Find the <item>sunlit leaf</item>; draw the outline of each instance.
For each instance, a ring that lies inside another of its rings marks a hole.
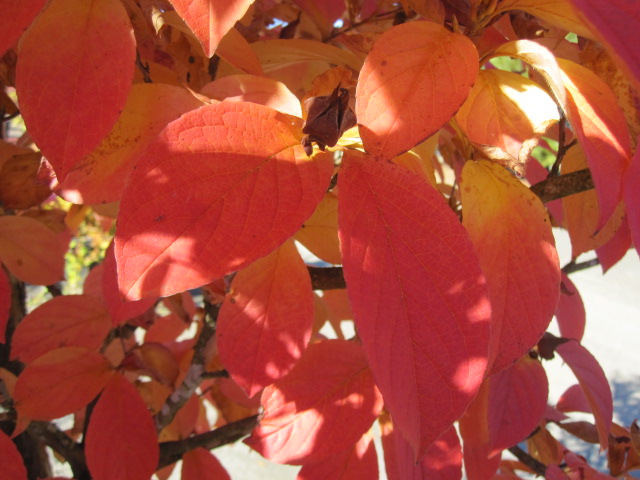
[[[400,166],[374,160],[367,155],[355,152],[345,152],[339,178],[339,224],[344,273],[358,331],[375,377],[395,424],[411,444],[416,459],[421,458],[430,446],[464,411],[482,382],[487,360],[490,310],[485,281],[467,233],[437,191],[419,176]]]
[[[91,350],[98,351],[111,327],[111,319],[105,306],[96,298],[84,295],[65,295],[54,298],[38,307],[23,318],[15,330],[12,342],[11,355],[13,359],[19,358],[23,363],[29,363],[44,354],[57,348],[71,346],[84,347]]]
[[[563,271],[561,279],[561,292],[555,315],[557,320],[561,336],[579,341],[581,340],[585,330],[586,314],[584,304],[577,288],[566,274]]]
[[[80,347],[63,347],[46,353],[29,364],[19,376],[16,384],[14,398],[19,414],[35,420],[51,420],[75,412],[93,400],[107,383],[113,374],[112,368],[108,360],[102,354]]]
[[[329,340],[310,345],[305,354],[288,375],[265,389],[261,401],[264,412],[259,424],[245,442],[268,459],[277,463],[300,464],[309,461],[318,461],[349,449],[368,430],[382,408],[382,399],[375,385],[362,348],[354,342],[339,340]]]
[[[215,54],[235,67],[249,74],[256,75],[264,75],[259,59],[249,43],[236,28],[231,28],[221,39]]]
[[[295,235],[295,239],[301,243],[315,255],[326,262],[334,264],[341,264],[342,261],[339,248],[338,233],[338,200],[336,195],[332,192],[328,192],[318,205],[312,216],[305,221],[302,227]]]
[[[115,249],[121,293],[129,299],[138,299],[144,296],[165,296],[200,286],[241,268],[272,251],[295,232],[311,214],[324,195],[333,171],[333,160],[331,154],[321,154],[309,159],[299,143],[302,136],[297,119],[253,103],[218,102],[188,113],[168,125],[140,159],[122,198],[115,241]]]
[[[95,148],[114,125],[126,101],[131,85],[135,64],[135,42],[128,15],[121,3],[108,0],[90,0],[79,2],[72,0],[53,0],[37,18],[22,39],[16,73],[16,87],[20,104],[20,111],[31,136],[54,168],[59,179],[63,180],[76,162]]]
[[[499,3],[498,12],[504,12],[512,9],[524,11],[532,15],[547,21],[566,30],[588,38],[592,38],[593,34],[588,24],[584,22],[574,9],[572,5],[572,0],[547,0],[543,1],[535,0],[507,0]]]
[[[148,410],[134,386],[121,375],[116,374],[106,386],[93,410],[86,434],[85,445],[86,462],[93,479],[98,480],[147,480],[157,468],[159,455],[158,441],[154,423]]]
[[[630,165],[625,175],[624,184],[624,200],[627,206],[627,214],[628,224],[636,250],[640,253],[640,149],[637,149],[633,157]]]
[[[591,408],[588,400],[582,388],[578,383],[568,388],[560,397],[557,402],[556,407],[560,412],[578,412],[591,413]]]
[[[184,454],[182,458],[181,480],[231,480],[231,477],[224,467],[212,453],[204,448],[196,448]]]
[[[442,26],[429,22],[412,22],[396,26],[386,32],[376,41],[361,70],[356,91],[356,111],[362,139],[367,152],[378,157],[390,159],[408,150],[431,135],[449,121],[468,96],[478,71],[478,52],[466,36],[449,32]]]
[[[10,480],[27,480],[27,471],[25,467],[24,461],[14,442],[4,432],[0,430],[0,463],[3,469],[3,479]]]
[[[31,284],[42,285],[54,284],[64,278],[64,255],[66,251],[66,247],[55,233],[40,222],[25,216],[1,216],[0,221],[0,259],[11,273],[20,279]]]
[[[293,242],[289,241],[269,255],[258,260],[236,274],[231,285],[231,290],[220,310],[217,326],[217,341],[221,361],[232,377],[251,397],[288,373],[302,355],[310,339],[313,320],[313,298],[309,273]]]
[[[469,233],[479,257],[482,269],[487,278],[492,305],[491,346],[490,355],[493,373],[506,368],[524,355],[538,342],[552,319],[559,298],[560,270],[558,256],[547,212],[539,198],[502,166],[486,161],[476,162],[470,161],[465,164],[462,174],[461,187],[463,210],[463,223]]]
[[[0,30],[2,34],[0,37],[0,56],[4,55],[5,52],[15,44],[22,34],[24,30],[28,27],[48,0],[24,0],[20,1],[6,0],[0,0],[0,11],[4,12],[0,20]]]

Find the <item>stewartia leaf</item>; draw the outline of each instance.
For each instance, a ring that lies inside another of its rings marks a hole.
[[[122,113],[111,131],[94,151],[77,163],[56,191],[64,198],[73,203],[100,204],[119,200],[133,166],[146,147],[168,123],[178,118],[181,114],[199,107],[204,103],[184,88],[160,83],[143,83],[133,85]]]
[[[526,355],[508,369],[497,373],[486,380],[489,384],[487,416],[488,420],[489,442],[492,449],[490,455],[495,455],[501,451],[519,443],[531,434],[542,418],[546,408],[549,388],[545,371],[540,362]]]
[[[280,248],[237,273],[232,282],[230,294],[226,297],[219,314],[217,326],[217,343],[221,361],[234,380],[252,397],[261,390],[287,374],[302,355],[310,339],[313,320],[313,297],[309,273],[293,242],[288,240]]]
[[[576,341],[572,340],[557,346],[556,351],[569,366],[577,378],[586,396],[592,412],[593,412],[602,450],[607,449],[613,413],[613,403],[611,390],[606,377],[600,365],[590,352]]]
[[[207,0],[170,0],[176,11],[189,27],[201,43],[205,53],[209,57],[213,56],[221,39],[244,15],[254,0],[229,0],[222,2]]]
[[[326,262],[334,264],[341,264],[342,261],[339,248],[338,231],[338,200],[336,194],[331,191],[326,193],[324,198],[318,205],[312,216],[305,221],[302,227],[295,235],[295,239],[301,243],[315,255]]]
[[[490,307],[484,277],[469,237],[457,218],[434,188],[416,174],[398,165],[374,160],[365,154],[345,151],[339,178],[339,224],[344,273],[357,327],[372,370],[395,424],[411,444],[416,459],[420,459],[431,445],[462,414],[480,386],[486,369],[489,338]]]
[[[184,454],[182,460],[181,480],[231,480],[230,476],[224,467],[212,453],[204,448],[196,448]]]
[[[13,441],[4,432],[0,430],[0,463],[3,469],[2,478],[6,480],[27,480],[27,471],[25,467],[24,461]]]
[[[16,87],[20,103],[20,111],[31,136],[56,171],[59,180],[63,180],[76,162],[95,148],[114,125],[126,101],[131,85],[135,64],[135,41],[127,13],[121,3],[108,0],[53,0],[37,18],[22,38],[16,73]]]
[[[56,297],[43,304],[24,317],[15,330],[12,341],[11,358],[15,359],[19,358],[23,363],[29,363],[44,354],[57,348],[71,346],[84,347],[90,350],[98,351],[111,327],[111,320],[105,306],[96,298],[84,295],[65,295]]]
[[[559,119],[557,106],[548,94],[533,81],[513,73],[497,70],[481,70],[468,98],[455,116],[459,125],[471,141],[478,144],[496,146],[522,163],[526,160],[529,152],[526,148],[522,159],[520,152],[526,141],[542,134]]]
[[[342,340],[329,340],[310,345],[305,354],[288,375],[265,389],[262,395],[263,417],[251,436],[245,442],[268,459],[278,463],[301,464],[318,461],[351,448],[370,427],[382,408],[382,398],[375,385],[362,348],[354,342]]]
[[[0,0],[0,10],[4,13],[0,21],[0,30],[3,34],[0,37],[0,56],[4,55],[6,51],[14,45],[48,0],[24,0],[17,2],[10,0]]]
[[[385,32],[375,43],[367,57],[360,73],[356,93],[356,113],[365,150],[376,157],[390,159],[408,150],[431,135],[449,121],[468,96],[478,72],[478,54],[473,43],[465,36],[450,32],[440,25],[430,22],[412,22],[396,26]]]
[[[585,329],[586,317],[585,307],[580,294],[577,288],[566,274],[562,271],[561,280],[561,292],[555,315],[559,328],[560,333],[562,337],[581,341]]]
[[[308,159],[300,144],[300,120],[253,103],[218,102],[187,113],[168,125],[142,156],[122,197],[115,239],[115,250],[121,294],[133,300],[146,296],[166,296],[205,284],[247,265],[270,252],[292,235],[312,213],[324,195],[333,171],[333,155],[324,154]]]
[[[114,373],[109,362],[103,355],[82,347],[63,347],[44,354],[28,365],[19,376],[15,387],[14,398],[18,412],[22,416],[36,420],[51,420],[75,412],[93,400],[107,383]]]
[[[592,413],[588,400],[582,388],[579,384],[574,384],[568,388],[560,397],[557,402],[556,407],[560,412],[577,412]]]
[[[152,418],[145,404],[133,385],[121,375],[116,374],[106,386],[93,410],[86,435],[85,450],[87,465],[94,480],[148,480],[157,467],[159,456],[158,439]]]
[[[377,456],[372,434],[370,430],[351,448],[338,453],[330,457],[314,463],[305,462],[295,480],[321,480],[319,479],[346,480],[377,479],[379,476]]]
[[[13,275],[28,283],[39,285],[48,285],[56,283],[64,278],[64,258],[66,247],[55,233],[40,222],[25,216],[5,216],[0,217],[0,260]]]
[[[628,224],[635,247],[640,255],[640,149],[637,149],[626,172],[624,182],[624,199],[627,206],[627,214]]]
[[[9,318],[11,303],[11,295],[12,289],[7,276],[0,263],[0,343],[6,343],[6,329]],[[15,339],[14,344],[15,346]]]
[[[538,341],[546,330],[555,312],[560,290],[560,270],[558,257],[548,215],[540,199],[502,166],[486,161],[477,162],[467,161],[462,171],[461,188],[463,211],[463,222],[473,242],[488,282],[492,308],[490,363],[492,373],[504,369],[526,354]]]

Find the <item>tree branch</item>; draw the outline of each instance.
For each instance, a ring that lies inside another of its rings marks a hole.
[[[508,449],[518,460],[531,469],[538,475],[544,477],[546,472],[546,465],[540,462],[527,453],[523,449],[516,445]]]
[[[49,446],[66,460],[69,464],[73,473],[74,478],[78,480],[90,480],[90,475],[86,463],[82,447],[71,439],[68,435],[58,429],[55,424],[47,422],[31,422],[27,430],[36,437],[42,438],[46,443]]]
[[[544,203],[592,189],[594,188],[593,180],[589,169],[585,169],[555,177],[548,178],[531,186],[531,191],[537,195]]]
[[[567,275],[572,273],[594,267],[600,264],[598,257],[593,259],[578,263],[572,261],[564,266],[561,270]]]
[[[164,442],[160,444],[160,457],[158,468],[159,469],[171,464],[181,459],[184,454],[196,448],[202,447],[210,450],[226,444],[233,443],[250,433],[253,428],[258,424],[258,414],[244,419],[227,424],[212,431],[197,435],[178,441]]]
[[[346,288],[346,284],[343,275],[342,267],[319,267],[307,266],[312,282],[312,288],[315,290],[322,290],[341,289]]]

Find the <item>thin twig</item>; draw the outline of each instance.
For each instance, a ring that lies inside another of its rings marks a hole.
[[[341,29],[337,30],[328,36],[324,41],[328,42],[341,35],[354,29],[374,21],[382,20],[388,17],[393,18],[399,12],[403,11],[402,7],[397,9],[389,12],[387,12],[377,15],[373,15],[364,20],[352,24],[348,26]]]
[[[142,61],[140,56],[139,51],[136,51],[136,64],[141,72],[142,74],[144,83],[153,83],[151,78],[150,75],[150,68],[148,62],[145,66]]]
[[[594,267],[595,266],[600,265],[599,258],[593,258],[593,259],[578,263],[574,261],[570,262],[561,269],[567,275],[572,273]]]
[[[566,131],[566,118],[562,109],[558,107],[558,111],[560,115],[560,120],[558,125],[559,129],[558,142],[558,151],[553,165],[547,178],[558,176],[560,169],[560,165],[565,154],[567,150],[567,147],[565,147]]]
[[[537,474],[544,477],[546,472],[546,465],[534,458],[526,452],[523,449],[516,445],[508,449],[518,460],[535,472]]]

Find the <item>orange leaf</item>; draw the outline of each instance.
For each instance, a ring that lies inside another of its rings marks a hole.
[[[300,144],[301,134],[299,121],[266,107],[250,103],[219,102],[188,113],[168,125],[140,159],[123,195],[116,232],[115,249],[121,293],[131,300],[145,296],[166,296],[205,284],[245,266],[270,252],[290,237],[311,214],[324,195],[333,171],[332,154],[317,155],[309,160]]]
[[[471,141],[479,144],[496,146],[515,158],[519,158],[520,151],[525,141],[542,134],[553,123],[559,120],[557,106],[547,93],[533,81],[514,73],[497,70],[482,70],[479,74],[468,98],[455,116],[460,127]]]
[[[147,146],[168,123],[176,119],[184,113],[202,106],[202,102],[184,88],[158,83],[151,84],[143,83],[132,87],[122,113],[111,131],[95,150],[75,165],[57,191],[63,198],[74,203],[97,204],[118,201],[136,161]]]
[[[497,164],[485,161],[478,162],[468,161],[463,168],[461,186],[463,213],[463,224],[469,233],[488,281],[492,310],[490,361],[493,373],[508,367],[528,352],[538,341],[546,330],[555,311],[559,296],[560,274],[559,261],[547,212],[541,201],[524,185],[504,168]]]
[[[441,26],[430,22],[412,22],[396,26],[385,32],[376,42],[367,57],[360,73],[356,93],[356,112],[364,145],[367,152],[378,157],[390,159],[408,150],[434,133],[449,121],[468,96],[478,72],[478,54],[472,42],[465,36],[450,32]]]
[[[44,168],[44,164],[40,152],[31,152],[26,154],[16,155],[5,161],[0,169],[0,200],[6,208],[17,209],[26,209],[39,204],[45,200],[51,195],[51,191],[48,185],[37,176]]]
[[[0,464],[3,470],[2,474],[2,478],[6,480],[27,480],[27,471],[25,467],[24,461],[13,441],[4,432],[0,430]]]
[[[230,476],[224,467],[212,453],[204,448],[196,448],[184,454],[182,458],[182,463],[181,480],[231,480]]]
[[[262,67],[258,58],[248,42],[236,28],[231,28],[222,38],[215,53],[231,65],[249,74],[256,75],[264,75]]]
[[[85,450],[87,465],[94,480],[148,480],[157,467],[159,456],[158,441],[154,423],[148,410],[134,386],[121,375],[116,374],[106,386],[93,411],[86,435]]]
[[[310,339],[313,321],[313,298],[310,278],[305,264],[292,241],[288,241],[263,259],[258,260],[236,274],[231,285],[231,292],[226,298],[220,310],[217,327],[218,348],[221,361],[232,377],[251,397],[264,388],[287,374],[302,355]]]
[[[13,0],[0,0],[0,11],[4,12],[0,20],[0,30],[2,34],[0,37],[0,57],[4,55],[9,48],[13,47],[24,31],[38,14],[48,0],[23,0],[17,2]]]
[[[214,99],[238,102],[251,102],[264,105],[285,114],[301,117],[302,113],[300,102],[296,96],[281,82],[270,78],[250,75],[230,75],[215,80],[202,87],[200,93]]]
[[[345,152],[339,178],[339,224],[344,273],[358,331],[378,385],[396,425],[412,446],[415,458],[420,459],[435,440],[462,414],[480,386],[485,372],[488,351],[490,310],[485,280],[470,240],[456,216],[433,187],[416,174],[394,164],[376,161],[359,152]]]
[[[16,87],[20,104],[20,110],[30,135],[54,168],[60,180],[64,179],[76,162],[94,149],[112,128],[124,106],[131,86],[135,64],[135,42],[128,16],[121,3],[108,0],[53,0],[38,17],[22,38],[16,74]]]
[[[245,442],[268,459],[278,463],[301,464],[311,461],[318,461],[348,449],[367,431],[382,408],[382,399],[375,385],[363,351],[357,343],[341,340],[329,340],[310,345],[305,354],[289,374],[264,390],[262,397],[264,413],[260,423]]]
[[[51,420],[75,412],[93,400],[107,383],[113,374],[109,361],[99,353],[80,347],[65,347],[48,352],[38,358],[27,366],[18,378],[15,388],[14,397],[19,414],[35,420]]]
[[[96,298],[84,295],[67,295],[54,298],[40,306],[24,317],[15,331],[12,342],[11,359],[19,359],[25,363],[30,363],[42,355],[57,348],[72,346],[82,347],[97,351],[102,344],[111,327],[111,320],[105,306]]]
[[[170,0],[176,11],[194,33],[202,45],[205,53],[208,57],[213,56],[222,38],[244,15],[254,0],[229,0],[222,2],[207,0]]]
[[[338,203],[337,196],[332,192],[327,192],[324,198],[318,205],[312,216],[305,221],[301,228],[295,235],[295,239],[301,243],[315,255],[326,262],[334,264],[341,264],[342,261],[339,248],[338,233]]]
[[[6,328],[8,323],[12,298],[12,288],[8,278],[0,263],[0,343],[6,343]]]
[[[0,221],[0,259],[11,273],[25,282],[38,285],[50,285],[62,280],[64,276],[64,256],[66,252],[66,247],[55,233],[40,222],[25,216],[1,216]]]

